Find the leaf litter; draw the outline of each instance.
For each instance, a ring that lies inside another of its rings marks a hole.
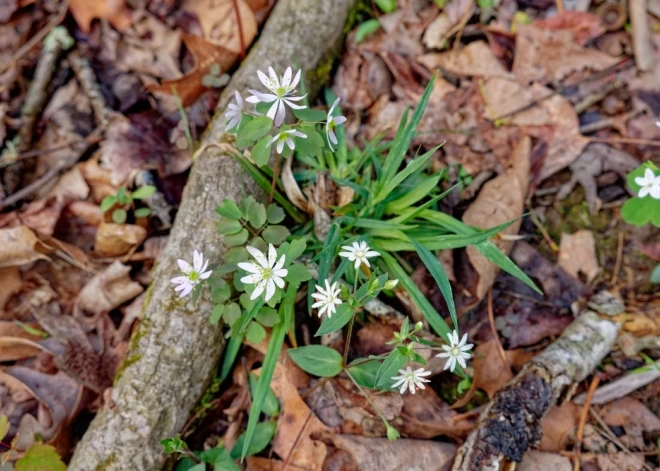
[[[654,158],[660,100],[652,74],[635,77],[630,68],[631,37],[622,27],[612,31],[597,10],[557,12],[542,2],[503,2],[490,9],[468,0],[451,0],[446,4],[409,0],[389,14],[377,14],[381,28],[358,43],[352,31],[330,82],[348,114],[349,141],[359,144],[379,135],[391,138],[405,109],[416,105],[432,72],[440,72],[413,146],[429,149],[444,142],[431,161],[435,169],[448,169],[447,189],[462,172],[485,176],[467,199],[455,192],[442,202],[446,210],[474,227],[487,228],[515,220],[494,242],[542,287],[543,296],[496,269],[472,248],[443,253],[442,262],[451,274],[462,321],[478,342],[469,385],[459,397],[446,392],[456,386],[432,359],[433,385],[414,396],[380,392],[369,397],[405,438],[391,443],[373,408],[346,377],[316,382],[281,355],[271,389],[280,408],[270,450],[247,460],[247,469],[449,469],[458,444],[476,424],[476,412],[538,351],[561,332],[597,287],[614,286],[629,307],[619,318],[627,335],[639,341],[660,335],[659,298],[640,278],[657,256],[657,233],[623,227],[617,204],[629,193],[624,176],[642,161]],[[141,309],[151,269],[168,234],[130,214],[119,224],[99,208],[104,198],[135,187],[139,173],[148,172],[163,200],[176,207],[192,159],[187,138],[197,139],[211,118],[220,90],[253,41],[273,1],[152,1],[137,9],[135,2],[70,0],[68,29],[97,79],[101,101],[65,63],[52,82],[52,97],[43,112],[33,144],[35,180],[65,162],[54,178],[0,213],[0,405],[10,424],[8,439],[18,437],[17,448],[60,467],[48,448],[33,439],[38,435],[65,457],[71,450],[67,437],[82,411],[99,409],[128,349],[128,338]],[[582,464],[600,470],[641,469],[639,455],[649,452],[659,425],[657,402],[627,396],[596,409],[603,422],[589,418],[582,441]],[[0,139],[6,146],[19,129],[18,119],[25,92],[17,80],[29,81],[38,56],[28,53],[19,61],[9,59],[55,11],[33,2],[12,2],[1,11],[0,63],[11,65],[0,72]],[[236,367],[231,384],[189,432],[192,441],[207,448],[222,441],[229,450],[238,441],[250,404],[249,376]],[[528,453],[519,469],[570,469],[569,450],[575,444],[582,406],[568,402],[554,408],[544,420],[540,452]],[[366,357],[401,327],[398,316],[367,316],[350,348]],[[624,350],[612,354],[602,373],[611,380],[634,366],[644,366],[637,349],[626,359]],[[448,314],[437,288],[421,265],[413,278],[439,312]],[[264,344],[244,346],[245,371],[258,375]],[[654,27],[652,52],[658,59],[657,17],[648,16]],[[492,327],[484,300],[491,289],[494,299]],[[393,302],[402,312],[411,313],[403,298]],[[83,147],[100,125],[102,137]],[[103,128],[98,109],[110,118]]]

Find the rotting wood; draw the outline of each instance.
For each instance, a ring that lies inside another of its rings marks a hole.
[[[163,465],[164,455],[159,440],[175,435],[185,423],[215,370],[223,348],[221,327],[210,325],[208,320],[212,305],[207,295],[203,295],[195,308],[190,300],[179,300],[169,280],[177,273],[176,259],[190,259],[194,249],[199,249],[214,262],[221,262],[225,249],[221,236],[217,234],[215,207],[226,198],[237,200],[247,194],[260,194],[258,190],[233,159],[212,143],[231,142],[231,137],[225,134],[224,110],[236,91],[247,93],[247,88],[261,88],[255,71],[272,66],[281,74],[287,66],[298,66],[308,73],[315,70],[324,59],[334,56],[342,36],[344,24],[355,0],[279,0],[265,26],[260,39],[229,83],[220,100],[217,113],[204,136],[203,149],[195,160],[167,246],[158,261],[141,320],[133,334],[127,358],[134,360],[118,374],[111,396],[112,401],[99,412],[76,449],[68,469],[72,471],[153,470]],[[322,84],[310,82],[307,90],[313,94]]]
[[[571,395],[573,385],[585,379],[610,351],[616,340],[620,325],[586,308],[565,330],[557,341],[527,363],[519,373],[502,389],[498,392],[481,414],[478,423],[458,452],[452,471],[497,471],[505,469],[505,464],[512,461],[520,462],[528,449],[539,442],[542,436],[541,420],[551,407]],[[610,306],[605,306],[601,312],[608,312]],[[609,297],[598,295],[601,299]]]

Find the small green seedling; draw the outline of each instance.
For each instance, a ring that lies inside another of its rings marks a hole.
[[[123,187],[118,190],[116,195],[109,195],[102,200],[100,207],[101,211],[105,214],[108,210],[113,209],[112,216],[112,221],[117,224],[122,224],[126,222],[128,214],[127,210],[132,208],[135,218],[148,217],[151,213],[150,208],[135,208],[134,200],[144,200],[155,194],[156,188],[151,185],[145,185],[132,192]]]

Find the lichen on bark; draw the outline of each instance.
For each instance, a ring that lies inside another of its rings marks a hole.
[[[279,0],[265,26],[260,39],[229,83],[220,100],[217,113],[204,136],[202,148],[194,163],[170,237],[156,268],[145,309],[127,355],[133,361],[125,363],[111,395],[112,401],[99,412],[76,449],[68,470],[73,471],[114,470],[151,471],[163,465],[164,456],[159,440],[175,435],[185,423],[214,373],[224,345],[220,326],[211,326],[208,319],[212,305],[206,295],[194,307],[190,301],[177,298],[169,281],[177,271],[176,259],[190,259],[194,249],[198,249],[215,262],[221,262],[226,249],[215,227],[215,207],[226,198],[236,200],[248,194],[258,195],[259,191],[235,161],[212,144],[226,141],[224,110],[236,91],[247,94],[247,89],[260,87],[256,71],[272,66],[280,72],[289,66],[297,66],[306,71],[315,70],[326,57],[333,56],[340,45],[344,23],[355,0]],[[320,89],[321,83],[307,83],[311,95]]]

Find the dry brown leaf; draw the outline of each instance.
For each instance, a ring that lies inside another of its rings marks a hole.
[[[63,174],[52,188],[48,192],[45,196],[46,198],[55,197],[63,197],[69,200],[85,200],[89,195],[90,189],[85,180],[79,167],[77,166],[71,170]]]
[[[427,28],[423,37],[423,43],[428,48],[443,49],[446,45],[446,41],[451,35],[455,26],[469,13],[474,9],[474,0],[451,0]]]
[[[585,274],[587,284],[591,283],[601,270],[597,258],[595,241],[592,231],[580,230],[573,234],[562,233],[561,237],[560,248],[558,259],[558,265],[575,278],[579,280],[579,273]]]
[[[185,0],[182,6],[184,10],[196,15],[204,34],[205,39],[214,44],[222,46],[237,54],[243,52],[240,39],[238,21],[240,21],[243,38],[243,45],[246,50],[252,42],[257,33],[257,24],[252,10],[244,0]],[[238,5],[238,11],[234,8]]]
[[[0,311],[2,311],[11,297],[21,289],[22,283],[22,279],[20,271],[18,267],[14,266],[12,267],[8,267],[0,268]]]
[[[132,247],[139,245],[146,239],[147,233],[145,228],[137,225],[127,224],[116,224],[103,222],[98,228],[96,235],[95,252],[103,256],[112,257],[126,254]]]
[[[624,397],[605,405],[601,411],[601,417],[608,425],[612,426],[625,427],[623,428],[638,426],[644,431],[650,433],[660,429],[660,419],[648,408],[640,401],[631,397]]]
[[[552,453],[548,453],[532,450],[525,453],[525,454],[521,463],[516,466],[516,471],[573,471],[573,466],[571,460],[568,458],[559,454]]]
[[[356,51],[347,51],[343,57],[334,78],[333,91],[342,101],[342,107],[355,110],[363,110],[371,106],[378,97],[391,92],[393,77],[386,64],[381,57],[373,53]]]
[[[354,469],[362,471],[449,471],[456,452],[456,446],[448,443],[443,443],[426,440],[414,440],[402,438],[395,441],[390,441],[385,438],[372,438],[350,435],[334,435],[327,440],[336,447],[348,453],[355,467],[339,468],[340,469]]]
[[[46,260],[49,258],[37,250],[42,244],[34,232],[26,226],[17,226],[19,227],[6,228],[0,229],[0,268],[14,266],[18,266],[29,263],[36,260]]]
[[[130,273],[131,267],[124,265],[119,261],[115,261],[101,273],[97,275],[85,285],[79,294],[76,307],[80,310],[95,314],[100,314],[111,310],[132,299],[144,291],[143,287],[139,283],[133,282],[130,278]]]
[[[560,81],[572,73],[588,69],[596,72],[612,66],[620,60],[594,49],[584,48],[575,43],[574,36],[571,31],[542,29],[531,25],[521,25],[517,33],[515,57],[512,70],[514,75],[520,80],[526,82],[531,82],[535,81],[544,82]]]
[[[551,408],[547,415],[542,420],[542,426],[543,434],[539,448],[540,450],[550,452],[557,452],[564,451],[576,429],[583,406],[575,404],[571,402],[567,402],[562,405]]]
[[[458,75],[467,76],[492,77],[498,76],[503,77],[510,77],[511,75],[493,53],[485,41],[476,41],[471,43],[459,50],[453,50],[442,53],[425,54],[417,58],[417,61],[426,67],[431,70],[438,68],[444,69]]]
[[[112,26],[121,31],[129,27],[132,20],[132,12],[126,5],[124,0],[69,0],[69,7],[70,11],[83,33],[87,34],[90,30],[93,19],[100,19],[107,20]]]
[[[531,24],[535,27],[550,30],[563,30],[571,32],[576,42],[581,45],[585,45],[588,41],[601,35],[605,32],[602,23],[601,17],[593,13],[570,10],[566,10],[551,17],[538,20]]]
[[[645,460],[643,456],[633,454],[628,451],[601,453],[596,454],[596,461],[599,471],[640,471],[644,469]]]
[[[26,330],[15,323],[10,321],[0,321],[0,361],[15,361],[33,357],[39,353],[42,349],[35,342],[42,339],[42,337],[28,333]],[[39,328],[36,324],[29,327]]]
[[[253,456],[253,457],[246,457],[246,471],[308,471],[308,469],[303,467],[295,466],[290,463],[287,463],[286,469],[283,468],[284,462],[280,460]]]
[[[524,208],[524,202],[528,186],[531,145],[531,139],[525,135],[515,147],[511,160],[511,166],[502,174],[484,185],[477,198],[468,208],[463,216],[463,223],[484,229],[488,229],[520,217]],[[482,299],[494,281],[499,268],[487,259],[473,247],[467,247],[467,255],[479,278],[474,294],[478,299]],[[502,235],[516,235],[522,221],[518,220],[502,231]],[[507,255],[514,242],[500,239],[495,242],[499,249]]]
[[[186,75],[178,79],[165,81],[159,85],[148,85],[148,89],[153,92],[159,92],[171,95],[175,89],[184,107],[190,106],[198,99],[207,88],[203,83],[203,78],[207,75],[214,64],[218,64],[222,72],[229,70],[239,57],[237,53],[229,50],[224,47],[210,42],[198,36],[182,33],[182,39],[195,59],[195,65]]]

